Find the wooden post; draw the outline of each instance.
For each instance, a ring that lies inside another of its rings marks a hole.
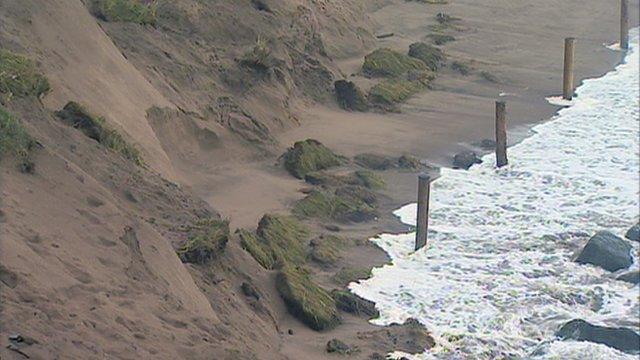
[[[506,103],[503,101],[496,101],[496,110],[495,108],[496,116],[495,122],[496,144],[496,166],[499,168],[504,166],[508,164],[507,153],[507,136],[506,113]]]
[[[574,92],[574,74],[573,67],[574,69],[575,39],[573,38],[566,38],[565,41],[564,64],[563,92],[563,99],[568,100],[572,100]]]
[[[629,46],[629,27],[628,22],[629,24],[628,11],[628,0],[621,0],[620,36],[620,48],[623,50],[628,50]]]
[[[430,188],[431,178],[425,173],[419,175],[418,188],[417,226],[415,248],[416,251],[424,247],[427,243],[428,221],[429,208]]]

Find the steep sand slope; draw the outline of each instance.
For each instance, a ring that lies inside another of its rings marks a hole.
[[[146,119],[146,110],[152,106],[172,107],[171,103],[147,81],[135,67],[131,65],[100,27],[81,1],[73,0],[53,0],[49,1],[21,0],[9,0],[2,3],[3,30],[9,39],[25,47],[27,51],[39,60],[51,82],[53,91],[47,97],[45,103],[50,109],[57,110],[69,101],[76,101],[83,104],[94,113],[104,116],[121,130],[127,133],[144,151],[145,157],[154,168],[168,178],[175,179],[176,175],[168,157]]]

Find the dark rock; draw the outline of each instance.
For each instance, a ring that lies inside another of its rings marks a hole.
[[[625,235],[626,238],[633,241],[640,242],[640,222],[639,222],[628,230]]]
[[[288,329],[288,333],[289,335],[293,335],[294,333],[293,329]]]
[[[609,271],[615,271],[629,267],[634,262],[630,253],[632,248],[629,243],[608,231],[600,231],[593,236],[589,240],[575,261],[584,264],[591,264],[600,267]]]
[[[625,328],[613,328],[594,325],[580,319],[576,319],[564,324],[556,334],[560,339],[564,340],[587,341],[602,344],[630,354],[636,354],[640,353],[640,336],[633,330]]]
[[[359,333],[359,339],[376,345],[375,351],[386,353],[394,351],[400,351],[413,354],[416,353],[422,353],[425,349],[429,349],[435,346],[435,341],[431,336],[424,326],[414,319],[409,319],[403,324],[395,324],[387,326],[383,329],[372,331]]]
[[[333,224],[327,224],[329,225],[325,225],[325,229],[332,232],[340,232],[341,230],[342,229],[338,226]]]
[[[255,298],[256,300],[260,300],[260,295],[258,291],[252,284],[245,282],[243,282],[241,286],[242,291],[245,296]]]
[[[351,354],[355,352],[357,352],[357,348],[355,347],[350,346],[343,342],[337,339],[332,339],[327,343],[326,347],[326,351],[329,353],[335,353],[345,355]]]
[[[344,80],[339,80],[334,83],[336,98],[340,107],[346,110],[361,111],[363,112],[368,110],[369,106],[365,96],[361,89],[353,82]]]
[[[341,310],[350,313],[360,316],[365,316],[371,318],[379,317],[379,312],[375,307],[375,303],[362,298],[355,294],[349,291],[333,290],[332,295],[336,302],[337,307]]]
[[[634,270],[636,271],[632,271],[624,273],[618,276],[616,279],[622,281],[628,282],[634,284],[639,284],[640,282],[640,270]]]
[[[467,170],[473,165],[482,163],[482,160],[478,157],[476,153],[472,151],[465,151],[455,155],[453,163],[454,168],[458,168]]]

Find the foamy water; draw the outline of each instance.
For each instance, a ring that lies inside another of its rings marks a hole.
[[[350,286],[355,293],[375,302],[382,315],[373,322],[379,324],[401,322],[410,317],[418,319],[433,333],[439,345],[415,358],[426,359],[494,359],[498,358],[573,359],[638,359],[602,345],[584,342],[563,342],[554,339],[554,332],[568,320],[579,318],[601,325],[631,327],[637,331],[639,326],[639,287],[615,280],[615,275],[599,268],[572,262],[576,252],[595,231],[607,229],[621,236],[638,220],[640,192],[638,34],[636,29],[632,36],[632,48],[624,64],[602,78],[586,81],[577,91],[577,96],[571,107],[561,110],[556,118],[533,128],[535,134],[509,150],[510,165],[498,170],[494,169],[495,155],[484,156],[484,163],[467,171],[443,169],[441,177],[433,183],[428,248],[413,252],[415,233],[397,235],[385,234],[373,240],[391,255],[393,264],[373,270],[373,278]],[[416,205],[411,203],[395,212],[404,223],[415,224]],[[633,243],[635,255],[639,245]],[[638,268],[637,259],[632,268]]]

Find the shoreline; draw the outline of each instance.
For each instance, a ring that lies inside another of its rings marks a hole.
[[[541,136],[539,132],[535,132],[535,128],[539,126],[549,124],[562,118],[562,110],[567,110],[574,106],[577,103],[573,103],[570,105],[564,106],[552,117],[546,121],[535,124],[531,126],[532,131],[532,136],[523,139],[516,144],[520,145],[527,140],[532,139],[536,136]],[[411,202],[413,203],[406,204],[394,210],[393,215],[398,218],[399,221],[411,227],[410,223],[416,220],[410,220],[412,215],[402,214],[402,210],[416,202]],[[622,65],[626,64],[626,61],[622,61],[617,65],[604,75],[587,79],[583,79],[580,86],[576,90],[585,85],[585,82],[596,81],[610,74],[616,73],[620,67]],[[415,232],[403,232],[399,233],[395,232],[386,232],[372,238],[369,240],[379,245],[377,240],[385,236],[395,237],[412,235]],[[636,217],[628,222],[625,227],[618,224],[617,229],[621,231],[619,235],[622,237],[627,230],[637,224],[638,218]],[[359,281],[351,283],[349,287],[350,291],[357,293],[352,285],[353,285],[357,288],[360,286]],[[485,162],[493,159],[491,154],[485,154],[482,158]],[[633,263],[629,269],[625,269],[626,272],[637,266],[637,258],[635,258]],[[398,322],[386,320],[387,325],[379,325],[383,327]],[[637,36],[638,28],[633,29]],[[393,261],[388,265],[393,267]],[[388,251],[387,255],[392,256]],[[580,97],[576,97],[579,102]],[[635,51],[638,51],[636,47]]]
[[[362,230],[357,230],[349,233],[363,236],[369,234],[373,230],[381,228],[387,228],[382,231],[378,231],[376,235],[368,237],[369,241],[381,234],[411,232],[411,227],[400,220],[394,213],[398,209],[415,202],[415,194],[417,173],[407,173],[394,170],[380,173],[388,184],[392,184],[384,192],[386,200],[380,207],[380,211],[383,215],[382,220],[371,226],[372,229]],[[553,96],[554,91],[548,91],[547,95],[536,99],[529,99],[538,109],[530,119],[518,121],[509,128],[509,148],[534,135],[533,128],[538,125],[552,121],[565,106],[554,105],[548,102],[546,97]],[[324,340],[340,336],[348,343],[358,343],[355,334],[369,328],[370,324],[368,320],[360,319],[354,323],[350,320],[337,329],[321,334],[309,334],[303,339],[303,343],[316,342],[320,338]],[[603,50],[609,52],[609,59],[619,58],[615,61],[611,60],[605,65],[595,66],[591,72],[591,76],[585,75],[576,78],[577,88],[583,85],[585,80],[597,79],[614,70],[623,60],[620,56],[621,52],[605,48],[608,43],[604,42],[596,46],[596,52]],[[468,139],[455,145],[442,146],[435,152],[437,155],[420,156],[429,163],[447,167],[449,160],[458,149],[465,149],[472,148],[476,151],[480,150],[472,145],[473,141]],[[343,154],[353,156],[363,149],[362,144],[352,145],[338,141],[332,141],[330,137],[322,138],[320,128],[314,128],[315,121],[311,126],[312,133],[331,148],[341,150]],[[306,115],[313,117],[322,116],[324,111],[333,114],[342,111],[323,107],[313,109]],[[302,133],[307,131],[304,123],[300,128],[294,129],[285,135],[285,139],[301,138]],[[420,106],[420,97],[426,94],[420,94],[403,106],[403,109]],[[390,146],[384,148],[383,155],[398,155],[397,151]],[[372,269],[381,266],[379,258],[366,266]],[[361,114],[350,113],[347,120],[355,119],[360,122]],[[297,354],[302,349],[309,350],[305,347],[293,346],[292,354]],[[320,349],[319,359],[326,357],[325,352]],[[545,118],[535,119],[541,114],[549,114]],[[479,156],[484,157],[489,151],[480,152]],[[389,255],[384,250],[379,249],[388,259]],[[445,74],[444,84],[449,80],[445,78],[451,74]],[[403,115],[392,114],[393,117],[402,117]],[[415,148],[408,151],[413,154]],[[427,149],[434,149],[431,145]],[[382,329],[386,327],[374,326]],[[476,141],[483,140],[477,137]],[[366,322],[365,326],[360,322]]]

